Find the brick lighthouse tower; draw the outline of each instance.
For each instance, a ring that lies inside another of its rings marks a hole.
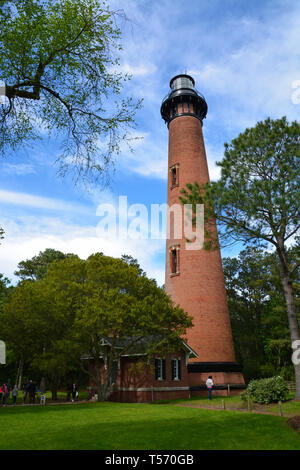
[[[233,342],[225,289],[225,285],[220,250],[187,249],[186,237],[183,230],[181,236],[172,228],[166,242],[166,258],[165,289],[175,303],[179,305],[193,317],[194,326],[187,331],[188,344],[197,352],[198,357],[190,362],[188,366],[190,389],[196,393],[204,389],[204,385],[208,375],[212,375],[217,389],[226,391],[229,383],[232,389],[244,388],[244,381],[240,365],[235,362]],[[207,112],[207,104],[203,96],[196,91],[194,79],[188,75],[184,74],[175,76],[170,82],[171,91],[163,101],[161,108],[161,114],[169,129],[168,182],[168,207],[179,203],[180,190],[188,183],[193,183],[197,181],[200,185],[209,181],[209,175],[202,130],[202,122]]]

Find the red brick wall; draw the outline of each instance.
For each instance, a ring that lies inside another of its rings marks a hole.
[[[213,381],[215,385],[222,385],[226,384],[239,385],[244,384],[244,380],[243,376],[241,372],[203,372],[201,373],[189,373],[189,385],[194,386],[205,385],[207,380],[209,376],[212,376]]]
[[[150,364],[138,357],[131,357],[121,358],[120,368],[118,372],[116,384],[116,389],[111,398],[112,401],[130,402],[150,402],[158,400],[163,400],[173,398],[188,398],[190,394],[189,390],[177,390],[175,388],[188,387],[188,375],[187,368],[185,364],[185,353],[181,352],[164,356],[162,355],[158,356],[166,359],[166,380],[156,380],[155,376],[154,359],[150,361]],[[181,359],[181,380],[172,380],[171,362],[172,358],[177,358]],[[90,380],[89,386],[91,387],[91,396],[97,393],[96,385],[94,381]],[[105,372],[103,361],[101,367],[101,373],[104,378]],[[172,388],[175,390],[161,390],[164,388]],[[138,390],[144,388],[151,390]]]
[[[199,357],[192,361],[209,362],[234,362],[235,358],[228,310],[220,251],[207,251],[203,248],[199,250],[185,250],[186,241],[183,234],[181,239],[168,239],[166,245],[166,271],[165,284],[166,290],[171,296],[174,302],[182,307],[193,317],[194,327],[188,330],[187,335],[188,344],[197,352]],[[209,177],[201,123],[197,118],[190,116],[181,116],[171,121],[169,127],[169,167],[179,163],[179,186],[171,188],[171,174],[169,170],[168,181],[168,206],[179,202],[180,189],[187,184],[197,181],[201,184],[209,181]],[[180,266],[180,275],[171,276],[169,248],[175,244],[180,244],[179,262]]]

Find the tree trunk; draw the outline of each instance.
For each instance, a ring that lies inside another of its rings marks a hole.
[[[40,384],[40,389],[42,392],[43,393],[47,392],[46,391],[46,384],[45,377],[42,377]]]
[[[96,374],[97,392],[97,401],[99,402],[106,401],[105,384],[106,383],[102,384],[101,378],[100,365],[99,361],[95,361]]]
[[[292,285],[292,281],[288,269],[285,254],[283,249],[277,248],[277,252],[279,257],[280,263],[280,275],[285,297],[286,304],[288,316],[289,325],[291,341],[292,345],[296,341],[300,341],[300,332],[294,295]],[[300,363],[298,364],[294,363],[295,377],[296,387],[295,400],[300,400]]]
[[[23,358],[21,357],[19,361],[18,369],[17,374],[16,383],[19,390],[22,388],[22,384],[23,370]]]
[[[96,375],[97,392],[98,396],[97,400],[98,402],[107,401],[110,396],[112,392],[112,388],[109,384],[110,378],[110,367],[108,367],[107,374],[105,379],[103,383],[102,384],[101,378],[100,365],[99,361],[95,361]]]
[[[51,387],[52,400],[54,401],[58,399],[57,397],[57,393],[59,384],[59,378],[55,377],[52,382]]]

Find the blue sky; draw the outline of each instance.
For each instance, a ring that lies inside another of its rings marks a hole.
[[[12,279],[18,262],[36,255],[41,250],[50,247],[66,252],[73,252],[84,258],[97,250],[114,257],[126,253],[135,256],[149,276],[156,278],[159,284],[164,283],[165,240],[122,240],[98,237],[96,228],[99,218],[95,215],[98,204],[110,202],[116,204],[119,195],[127,195],[129,204],[141,203],[150,208],[150,203],[166,203],[167,154],[168,130],[160,116],[161,99],[168,93],[170,79],[175,75],[186,71],[196,79],[196,88],[205,96],[209,111],[203,127],[211,179],[217,179],[219,174],[215,162],[222,159],[224,142],[228,142],[246,128],[267,117],[278,118],[284,115],[290,120],[299,119],[300,105],[293,100],[293,83],[300,79],[300,2],[296,0],[266,0],[262,1],[232,0],[115,0],[110,2],[113,9],[123,9],[130,21],[119,21],[123,34],[123,50],[121,54],[121,69],[133,75],[124,92],[135,97],[144,99],[143,108],[137,113],[137,127],[133,134],[144,138],[137,141],[133,154],[125,148],[118,157],[116,168],[109,187],[103,190],[95,186],[88,191],[84,186],[74,186],[71,177],[57,178],[57,168],[54,164],[60,149],[54,140],[43,139],[0,161],[0,203],[1,223],[7,232],[0,248],[0,271]],[[241,246],[224,250],[222,256],[235,255]]]

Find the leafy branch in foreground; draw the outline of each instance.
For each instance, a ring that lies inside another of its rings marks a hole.
[[[114,157],[120,150],[123,141],[129,141],[130,128],[134,127],[134,117],[142,102],[130,98],[126,99],[121,97],[122,86],[131,77],[118,71],[121,33],[115,22],[118,17],[126,18],[122,11],[111,11],[105,1],[99,0],[18,0],[14,2],[4,1],[0,2],[0,79],[5,85],[5,103],[0,104],[0,151],[4,155],[9,150],[14,150],[30,140],[39,138],[41,129],[49,134],[59,136],[62,150],[57,160],[60,174],[64,175],[67,171],[73,171],[75,178],[103,178],[114,165]]]

